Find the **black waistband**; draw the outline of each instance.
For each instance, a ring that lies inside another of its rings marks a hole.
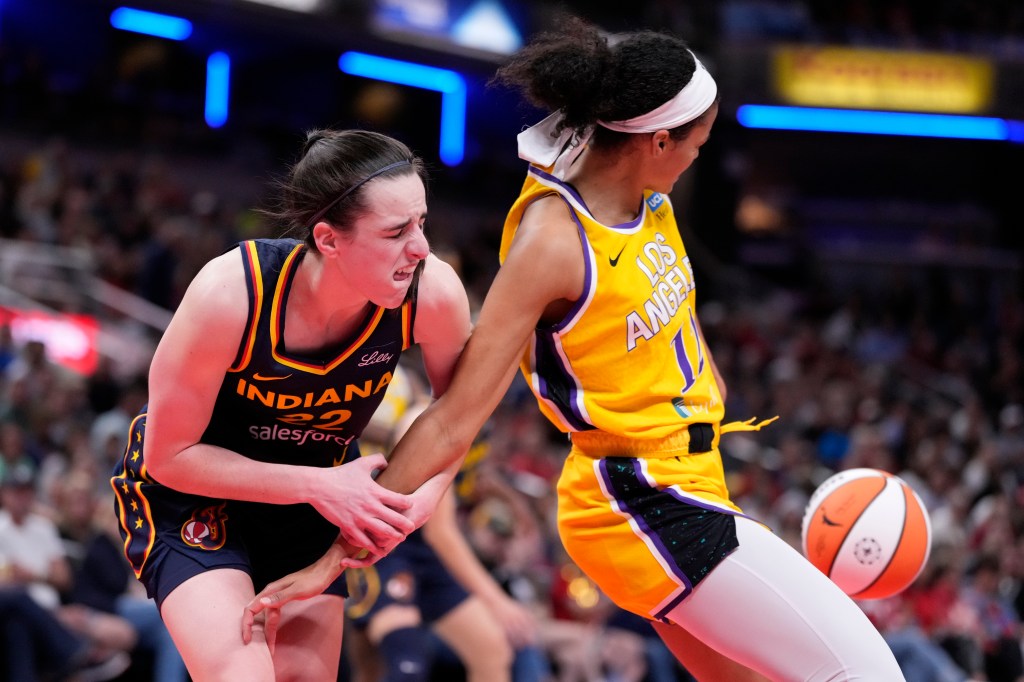
[[[687,451],[691,454],[697,454],[711,451],[715,433],[713,425],[706,423],[693,423],[688,426],[689,442]]]

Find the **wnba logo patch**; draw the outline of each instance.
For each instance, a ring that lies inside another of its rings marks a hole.
[[[672,398],[672,404],[677,413],[683,418],[687,418],[691,416],[691,413],[687,407],[684,398],[680,397]]]
[[[187,545],[206,550],[218,550],[224,545],[226,538],[226,530],[225,525],[228,517],[224,510],[226,503],[220,504],[203,508],[195,511],[190,519],[182,525],[181,538]]]

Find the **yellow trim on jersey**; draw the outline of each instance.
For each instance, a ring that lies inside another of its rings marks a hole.
[[[291,368],[319,375],[325,375],[332,371],[351,356],[371,335],[385,314],[385,308],[377,306],[372,317],[358,337],[339,355],[327,365],[311,363],[283,356],[278,352],[283,324],[281,313],[283,306],[285,289],[293,277],[298,257],[305,245],[300,244],[285,258],[272,301],[270,328],[271,352],[274,359],[281,364]]]
[[[345,570],[345,577],[350,597],[346,600],[345,611],[347,616],[351,618],[359,618],[365,615],[375,605],[381,594],[381,583],[379,573],[373,565],[365,567]]]
[[[142,569],[152,550],[156,537],[150,504],[142,491],[142,485],[149,481],[143,466],[141,474],[144,480],[129,481],[128,477],[131,469],[126,463],[132,448],[127,447],[124,455],[126,462],[123,468],[123,473],[110,479],[110,484],[115,494],[118,521],[125,532],[123,544],[124,554],[138,579],[141,575]],[[145,530],[146,544],[141,557],[137,562],[132,560],[131,546],[138,541],[139,530]],[[136,424],[147,415],[141,414],[133,419],[128,434],[137,433]],[[127,508],[125,500],[130,500],[131,510]],[[134,516],[134,522],[128,517]]]
[[[125,556],[129,561],[137,578],[141,575],[142,567],[151,550],[155,540],[155,527],[153,523],[149,504],[144,495],[140,494],[142,481],[129,482],[128,478],[130,467],[127,462],[128,458],[137,451],[133,450],[133,433],[141,448],[141,435],[136,429],[137,424],[146,417],[147,412],[136,416],[132,421],[128,430],[128,442],[123,457],[122,474],[111,478],[109,482],[114,492],[118,510],[117,514],[120,525],[127,532],[123,543]],[[135,536],[134,530],[131,526],[128,517],[129,513],[121,496],[128,497],[132,500],[132,512],[139,513],[139,505],[135,498],[130,497],[129,492],[135,492],[138,499],[141,503],[142,512],[137,521],[141,520],[143,527],[149,527],[147,545],[143,553],[143,558],[137,565],[130,559],[129,548]]]
[[[236,372],[244,370],[251,360],[261,313],[264,293],[261,269],[258,252],[255,242],[250,241],[244,243],[246,259],[253,283],[253,314],[248,323],[247,335],[242,356],[237,364],[229,368],[227,372]]]
[[[412,344],[413,331],[412,326],[413,326],[412,303],[408,301],[402,304],[402,320],[403,340],[402,351],[408,350]]]

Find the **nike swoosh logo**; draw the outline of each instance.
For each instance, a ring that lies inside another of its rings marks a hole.
[[[842,525],[835,522],[828,518],[825,512],[823,510],[822,517],[823,523],[828,526],[836,527],[840,527]]]
[[[619,260],[625,248],[625,243],[617,255],[613,258],[609,256],[609,262],[612,267],[616,267]]]
[[[274,381],[286,379],[293,375],[289,374],[284,376],[263,376],[258,372],[253,375],[253,380],[260,381]]]

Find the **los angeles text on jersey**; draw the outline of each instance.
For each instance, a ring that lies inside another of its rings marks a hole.
[[[631,351],[636,347],[638,339],[651,340],[684,306],[688,296],[694,287],[692,266],[687,255],[680,259],[661,233],[656,233],[653,240],[646,243],[635,263],[651,284],[652,292],[641,308],[631,311],[626,317],[627,350]]]

